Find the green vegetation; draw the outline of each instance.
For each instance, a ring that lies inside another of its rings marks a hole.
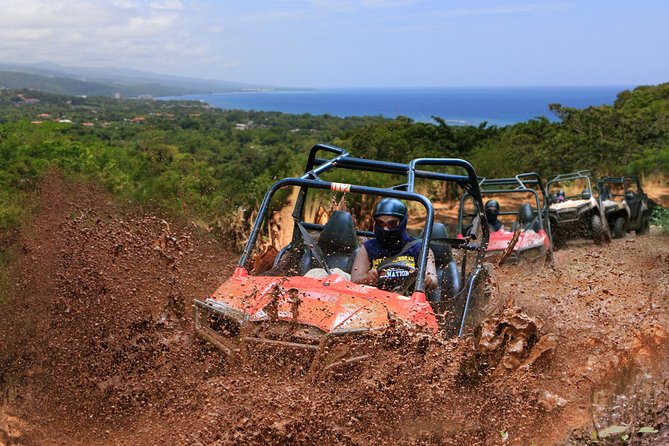
[[[660,207],[656,207],[653,211],[651,218],[651,224],[655,225],[659,227],[661,232],[665,234],[669,234],[669,208]]]
[[[501,128],[494,126],[450,126],[437,117],[434,124],[415,122],[408,118],[386,119],[380,117],[346,118],[266,112],[221,111],[198,102],[178,102],[115,100],[101,97],[83,98],[28,91],[0,90],[0,230],[0,248],[10,243],[12,230],[20,224],[25,206],[22,198],[34,188],[42,171],[55,166],[69,175],[80,176],[98,181],[119,197],[157,205],[176,216],[194,220],[223,232],[228,231],[230,218],[244,208],[248,215],[270,185],[278,178],[298,174],[303,167],[309,149],[318,141],[347,147],[355,156],[398,161],[427,156],[458,157],[470,160],[481,176],[506,176],[525,171],[537,171],[541,176],[580,169],[593,169],[598,175],[631,173],[665,176],[669,174],[669,83],[620,93],[614,105],[577,110],[555,104],[550,107],[562,120],[556,123],[539,119]]]

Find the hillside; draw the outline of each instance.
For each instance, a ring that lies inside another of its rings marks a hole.
[[[22,65],[18,64],[0,63],[0,87],[15,89],[31,89],[50,93],[81,96],[112,96],[118,92],[124,97],[153,96],[173,96],[191,94],[200,94],[263,88],[282,88],[227,81],[202,79],[160,74],[136,70],[112,68],[66,67],[55,64]]]

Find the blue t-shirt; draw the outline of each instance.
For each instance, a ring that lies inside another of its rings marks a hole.
[[[364,246],[367,252],[371,265],[372,269],[376,269],[387,259],[394,256],[402,250],[406,244],[412,242],[417,239],[413,237],[408,237],[406,243],[393,252],[393,251],[383,247],[381,245],[377,239],[371,239],[365,242]],[[421,247],[421,243],[413,243],[406,252],[394,259],[394,262],[402,262],[414,268],[417,268]]]

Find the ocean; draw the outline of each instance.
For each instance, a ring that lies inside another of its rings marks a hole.
[[[584,87],[496,87],[454,88],[332,89],[279,91],[250,91],[164,97],[156,98],[168,100],[178,99],[203,101],[214,107],[226,110],[237,109],[244,110],[275,111],[294,114],[331,115],[340,117],[357,116],[383,116],[389,118],[404,116],[420,122],[434,122],[431,116],[438,116],[451,125],[478,125],[486,121],[489,125],[504,126],[543,116],[552,121],[558,120],[548,109],[549,104],[558,103],[564,106],[579,108],[613,104],[618,93],[633,86],[588,86]]]

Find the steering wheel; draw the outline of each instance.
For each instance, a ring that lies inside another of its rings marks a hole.
[[[417,278],[417,269],[403,262],[393,262],[381,266],[377,270],[379,274],[379,278],[377,282],[377,288],[394,292],[400,294],[404,294],[415,282]],[[398,277],[385,277],[388,270],[400,270],[406,272],[406,274],[402,274]]]

